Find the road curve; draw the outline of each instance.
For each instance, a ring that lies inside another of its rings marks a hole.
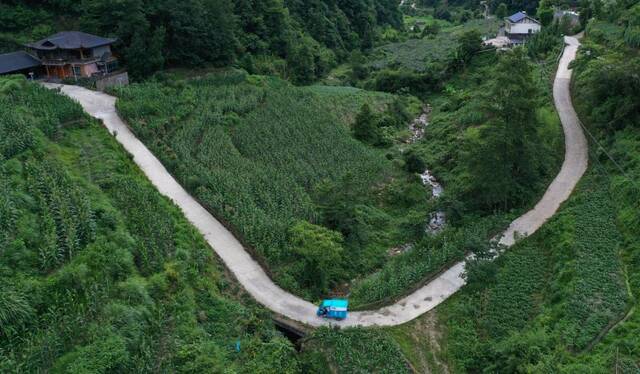
[[[134,135],[118,115],[115,108],[116,97],[75,86],[54,84],[44,84],[49,88],[56,89],[79,102],[86,112],[102,121],[107,128],[133,157],[134,161],[159,191],[179,206],[189,221],[198,229],[225,264],[250,295],[270,310],[293,320],[312,326],[332,325],[347,326],[389,326],[405,323],[431,310],[457,291],[466,283],[463,277],[465,262],[461,261],[443,272],[427,284],[394,304],[371,311],[351,312],[346,320],[337,322],[315,317],[316,305],[287,292],[277,286],[230,232],[206,210],[174,179],[156,157]],[[564,162],[560,171],[542,198],[533,209],[514,221],[502,235],[500,243],[510,247],[514,242],[515,233],[526,235],[533,233],[556,212],[559,207],[570,195],[586,169],[588,146],[570,99],[570,86],[571,72],[567,67],[575,57],[579,42],[575,38],[565,37],[566,46],[554,82],[554,101],[564,129],[566,150]]]

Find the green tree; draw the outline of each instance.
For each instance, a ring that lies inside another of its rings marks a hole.
[[[437,21],[433,21],[426,24],[422,32],[422,37],[431,36],[437,35],[439,33],[440,29],[439,23]]]
[[[487,84],[487,94],[482,99],[482,110],[486,121],[478,127],[470,128],[467,132],[467,144],[465,161],[469,174],[472,194],[482,207],[508,209],[517,203],[527,200],[531,185],[535,183],[539,176],[539,169],[540,150],[536,148],[540,144],[536,128],[535,105],[530,98],[536,98],[537,90],[532,75],[532,69],[522,50],[518,49],[503,56],[496,67],[493,80]]]
[[[465,32],[459,37],[458,41],[458,45],[455,52],[454,61],[454,66],[465,67],[471,60],[476,53],[481,50],[482,46],[482,39],[479,32],[474,29]]]
[[[326,293],[331,285],[335,285],[343,276],[342,272],[343,252],[342,243],[343,239],[341,234],[323,227],[302,221],[295,224],[290,230],[290,243],[292,244],[294,253],[301,257],[304,262],[304,284],[321,293]]]
[[[434,15],[435,18],[448,21],[451,21],[452,17],[451,13],[448,8],[447,4],[442,4],[436,8]]]
[[[543,26],[549,26],[553,22],[554,14],[554,10],[550,1],[546,0],[542,0],[539,5],[537,11],[537,16]]]
[[[128,69],[134,77],[146,77],[159,70],[164,67],[165,60],[162,49],[164,42],[165,32],[164,28],[158,28],[151,33],[148,25],[143,24],[139,30],[134,33],[131,43],[125,52],[125,56]]]
[[[250,356],[253,358],[246,364],[246,372],[261,374],[277,373],[286,374],[295,374],[301,372],[300,363],[297,358],[295,348],[283,337],[279,337],[266,342],[261,342],[257,345],[259,349],[251,348]]]
[[[14,290],[10,289],[8,284],[3,284],[0,290],[0,338],[11,333],[16,333],[21,325],[26,324],[35,312],[28,302],[26,297],[21,293]]]
[[[544,58],[550,52],[557,52],[563,46],[563,41],[559,31],[558,23],[554,23],[551,25],[544,28],[539,32],[530,37],[526,45],[527,54],[532,58]]]
[[[361,80],[366,79],[369,73],[369,70],[366,65],[366,59],[364,55],[363,55],[361,51],[355,50],[351,55],[350,61],[352,69],[351,76],[352,80],[356,82]]]
[[[466,9],[459,13],[459,22],[461,23],[465,23],[470,20],[473,19],[474,15],[470,10]]]
[[[288,57],[287,62],[290,69],[292,77],[295,82],[304,84],[312,82],[316,78],[314,54],[312,43],[308,38],[300,38],[297,43],[295,43]]]
[[[426,164],[419,156],[412,152],[408,152],[405,156],[405,168],[408,172],[415,173],[423,173],[426,168]]]
[[[599,7],[600,1],[595,2],[590,0],[580,0],[579,4],[579,8],[580,20],[581,25],[586,26],[589,20],[595,15],[598,10],[597,7]],[[593,3],[599,4],[597,5]]]
[[[636,48],[640,47],[640,4],[636,4],[636,5],[630,8],[626,16],[626,20],[627,26],[624,33],[624,39],[627,44],[632,48]]]
[[[545,354],[548,354],[551,348],[551,338],[545,329],[533,329],[522,332],[514,332],[514,333],[491,348],[494,359],[489,367],[491,371],[498,372],[527,372],[535,365],[545,366],[541,362]],[[537,370],[533,369],[534,372],[540,372],[545,370]]]
[[[353,133],[355,138],[363,142],[370,144],[376,144],[380,138],[379,130],[377,124],[377,119],[375,115],[372,111],[369,105],[365,103],[362,107],[356,118],[356,120],[353,126]]]
[[[504,3],[500,3],[496,9],[496,13],[495,11],[496,17],[500,20],[501,20],[506,17],[508,12],[507,5]]]

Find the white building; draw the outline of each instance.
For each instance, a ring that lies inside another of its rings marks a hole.
[[[512,44],[523,44],[527,37],[542,30],[540,22],[526,14],[526,12],[522,11],[505,18],[505,35],[511,40]]]

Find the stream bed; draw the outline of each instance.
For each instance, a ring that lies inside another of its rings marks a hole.
[[[429,123],[429,116],[431,112],[432,108],[428,105],[423,108],[422,114],[412,122],[409,126],[411,132],[411,136],[408,141],[409,145],[421,140],[424,136]],[[442,186],[428,168],[420,175],[423,185],[431,187],[432,193],[432,198],[439,198],[444,191]],[[425,231],[431,234],[435,234],[442,230],[446,223],[446,217],[444,212],[440,211],[437,211],[430,214],[429,219]]]
[[[437,211],[430,214],[429,221],[426,227],[426,232],[433,234],[437,233],[443,229],[446,223],[446,217],[444,211]],[[438,198],[442,195],[443,191],[443,187],[431,173],[427,168],[420,176],[423,184],[431,186],[432,192],[432,198]]]
[[[422,114],[411,122],[409,126],[411,133],[411,137],[407,140],[407,144],[412,144],[420,140],[424,137],[427,128],[429,124],[429,116],[431,112],[431,107],[427,105],[423,109]],[[434,235],[443,230],[446,224],[446,216],[444,211],[437,211],[430,213],[428,221],[425,226],[425,231],[429,234]],[[443,187],[428,168],[420,175],[423,186],[430,186],[432,193],[432,199],[436,199],[440,197],[444,191]],[[392,256],[397,255],[408,251],[413,248],[413,244],[408,243],[393,248],[388,252]]]

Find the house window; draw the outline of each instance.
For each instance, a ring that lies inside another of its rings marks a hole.
[[[81,68],[80,66],[72,66],[73,72],[75,77],[81,76],[82,75]]]
[[[118,69],[118,61],[116,60],[115,60],[108,62],[106,65],[107,69],[107,73],[113,72],[114,71]]]

